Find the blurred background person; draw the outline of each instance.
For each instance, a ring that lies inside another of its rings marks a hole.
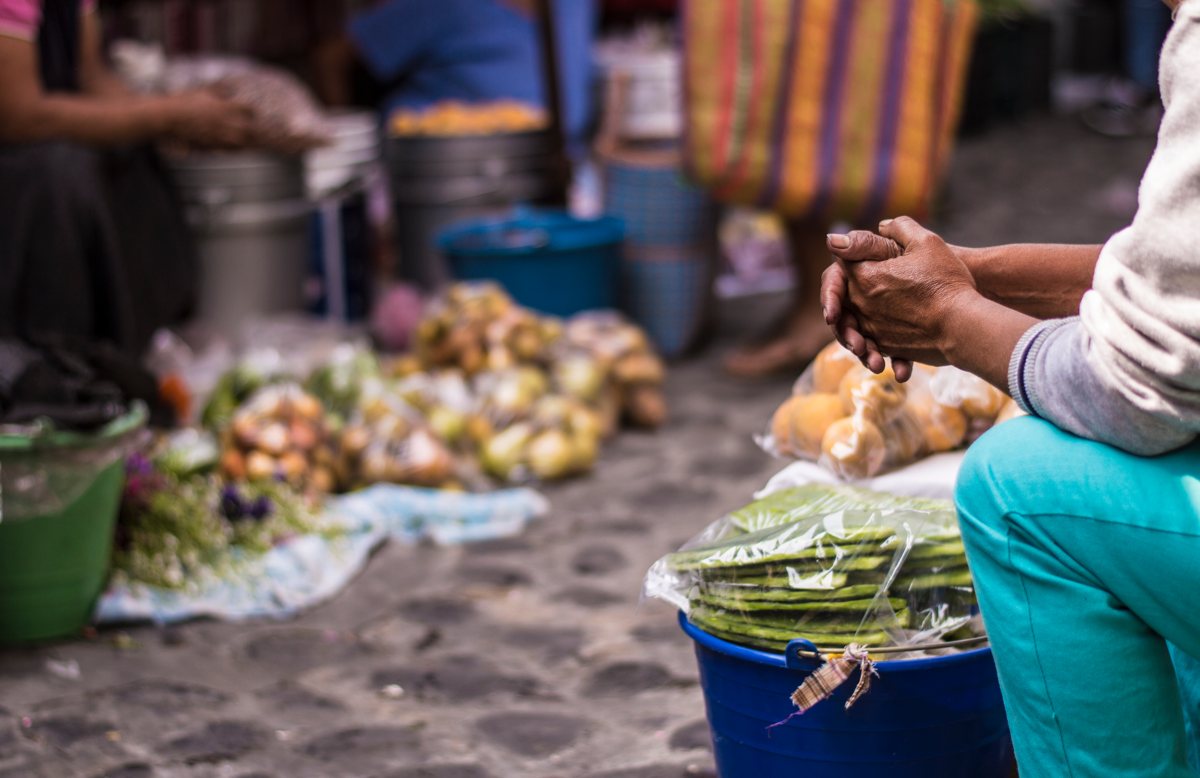
[[[1159,0],[1123,0],[1121,10],[1121,32],[1123,79],[1116,82],[1105,100],[1083,112],[1082,119],[1088,127],[1104,135],[1121,138],[1139,135],[1152,136],[1156,133],[1162,113],[1161,99],[1159,95],[1158,72],[1159,54],[1171,23],[1171,11]]]
[[[0,235],[0,334],[27,337],[65,335],[110,341],[138,354],[157,327],[178,322],[189,312],[195,289],[195,261],[177,200],[158,158],[145,143],[164,139],[210,148],[238,148],[250,142],[250,119],[244,109],[205,90],[170,96],[135,96],[105,67],[95,0],[0,0]]]
[[[546,105],[534,0],[383,0],[352,16],[343,34],[326,40],[317,48],[315,82],[319,95],[329,105],[347,105],[354,97],[352,73],[357,65],[363,67],[377,88],[380,108],[385,117],[398,109],[422,109],[447,100],[473,103],[510,99],[536,106]],[[553,0],[563,106],[563,122],[570,150],[579,155],[592,121],[592,44],[597,16],[594,0]]]
[[[794,276],[791,304],[764,336],[730,355],[724,366],[735,375],[756,376],[801,370],[829,340],[816,293],[828,256],[824,236],[834,222],[870,223],[886,212],[927,212],[952,146],[978,8],[975,3],[916,0],[910,3],[765,0],[731,0],[725,3],[688,2],[683,5],[684,77],[688,122],[685,152],[688,172],[718,200],[773,210],[785,218]]]

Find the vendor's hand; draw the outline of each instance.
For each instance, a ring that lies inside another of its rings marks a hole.
[[[876,373],[881,373],[885,366],[885,360],[874,341],[862,334],[857,318],[848,300],[848,278],[846,269],[840,260],[861,261],[884,261],[900,255],[903,249],[895,242],[871,232],[858,230],[845,235],[827,235],[827,245],[837,259],[823,274],[820,297],[825,321],[833,330],[838,342],[857,356],[864,366]],[[898,380],[904,382],[911,376],[912,366],[906,359],[894,359],[893,370]]]
[[[880,236],[894,242],[904,253],[881,261],[866,261],[849,257],[839,260],[844,273],[849,305],[862,336],[872,342],[880,352],[891,357],[945,365],[944,325],[947,312],[964,299],[964,295],[978,296],[969,266],[941,238],[906,216],[880,223]]]
[[[903,248],[893,240],[866,230],[855,230],[843,235],[833,233],[827,237],[827,245],[836,260],[824,273],[821,291],[821,301],[827,324],[832,328],[839,342],[858,356],[864,365],[878,373],[882,368],[883,360],[874,341],[865,337],[859,329],[857,319],[848,301],[847,273],[842,261],[883,261],[901,256]],[[980,250],[973,248],[949,245],[949,249],[964,263],[975,277],[975,263],[979,261]],[[912,375],[912,363],[907,360],[895,357],[892,368],[899,381],[905,381]]]
[[[192,146],[208,149],[228,150],[244,148],[254,141],[253,115],[251,109],[221,96],[208,89],[200,89],[178,94],[172,99],[168,124],[168,133],[174,139]]]

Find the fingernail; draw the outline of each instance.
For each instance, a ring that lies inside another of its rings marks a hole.
[[[847,248],[851,245],[848,236],[839,234],[829,234],[827,237],[829,244],[835,248]]]
[[[893,219],[885,219],[880,222],[879,226],[882,227],[880,228],[885,227],[891,223]]]

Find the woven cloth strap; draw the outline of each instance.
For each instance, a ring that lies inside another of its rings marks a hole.
[[[792,694],[791,700],[798,710],[785,719],[769,726],[768,730],[785,724],[793,718],[802,715],[829,697],[850,678],[856,668],[861,672],[857,685],[845,704],[847,710],[869,691],[871,677],[879,677],[874,662],[869,656],[866,648],[856,644],[849,644],[841,656],[832,657],[810,674]]]

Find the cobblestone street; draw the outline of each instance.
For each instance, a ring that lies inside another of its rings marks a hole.
[[[390,544],[374,557],[365,573],[337,598],[291,622],[228,624],[204,621],[166,629],[136,625],[46,647],[0,650],[0,778],[314,778],[325,776],[464,778],[677,778],[714,775],[692,648],[663,604],[638,602],[642,575],[649,564],[729,509],[740,506],[778,467],[752,440],[791,383],[789,378],[747,384],[721,375],[719,355],[784,301],[771,298],[770,305],[739,303],[722,311],[722,339],[701,358],[676,366],[669,378],[671,421],[659,434],[624,433],[607,447],[595,474],[548,490],[552,512],[520,537],[452,548]],[[1101,242],[1128,221],[1136,205],[1136,185],[1153,141],[1111,141],[1090,134],[1070,119],[1044,118],[961,144],[938,227],[949,241],[970,244],[1027,241]]]

